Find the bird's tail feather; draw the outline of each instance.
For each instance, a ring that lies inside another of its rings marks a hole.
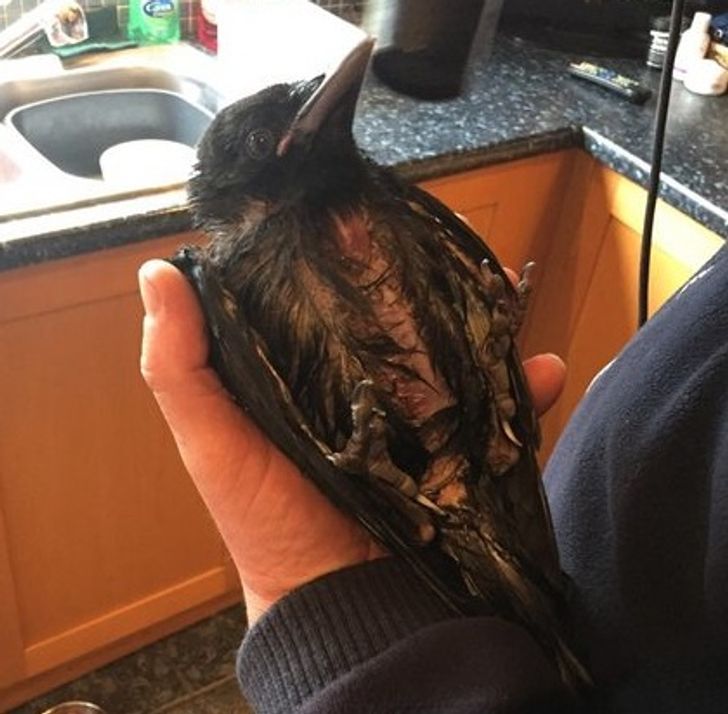
[[[475,535],[473,529],[449,535],[447,548],[450,554],[460,565],[468,587],[475,598],[491,604],[492,613],[524,626],[558,668],[562,680],[569,689],[575,693],[583,692],[591,686],[592,682],[587,670],[568,641],[566,624],[563,619],[565,609],[565,596],[546,579],[533,572],[533,567],[524,563],[496,543],[493,538],[482,533]]]

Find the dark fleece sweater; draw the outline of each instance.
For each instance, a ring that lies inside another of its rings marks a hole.
[[[550,459],[545,478],[564,569],[574,581],[573,614],[597,685],[585,711],[728,714],[728,250],[724,249],[644,327],[588,391]],[[258,712],[441,712],[446,713],[563,711],[567,708],[557,677],[538,647],[522,629],[497,618],[452,618],[435,597],[421,587],[406,567],[392,558],[336,572],[300,588],[272,608],[248,633],[238,655],[238,676],[246,696]]]

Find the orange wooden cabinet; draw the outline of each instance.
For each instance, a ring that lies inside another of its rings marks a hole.
[[[427,181],[422,186],[454,210],[464,216],[479,235],[484,238],[502,263],[518,270],[527,262],[533,260],[539,265],[543,262],[555,235],[560,212],[579,151],[574,150],[547,154],[535,157],[487,167],[458,175]]]
[[[571,179],[565,194],[555,234],[550,239],[547,253],[539,271],[540,278],[523,331],[523,354],[527,356],[544,351],[557,352],[567,361],[568,369],[565,390],[555,407],[542,419],[543,441],[541,456],[545,460],[592,379],[613,358],[636,331],[639,257],[646,191],[624,177],[605,167],[586,155],[579,152],[573,163]],[[689,279],[724,243],[723,239],[674,208],[659,200],[654,227],[649,297],[651,315]]]
[[[568,374],[564,392],[554,408],[542,419],[543,441],[540,460],[545,463],[556,441],[591,380],[619,351],[636,330],[638,265],[646,192],[628,179],[607,168],[583,152],[577,150],[549,154],[428,182],[423,186],[466,217],[506,265],[518,269],[528,260],[536,261],[534,288],[530,309],[519,340],[523,357],[543,352],[555,352],[567,360]],[[722,238],[660,200],[655,221],[651,280],[649,293],[651,314],[696,272],[724,242]]]
[[[142,312],[137,290],[136,269],[146,257],[169,255],[189,235],[170,238],[0,273],[0,627],[0,711],[193,620],[240,599],[239,586],[218,535],[178,457],[175,446],[138,370]]]

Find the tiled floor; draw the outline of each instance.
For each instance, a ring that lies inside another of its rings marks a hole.
[[[39,714],[54,705],[71,700],[90,701],[104,708],[108,714],[228,714],[251,714],[238,690],[234,672],[236,652],[244,631],[245,621],[243,608],[236,606],[108,665],[16,709],[8,714]]]
[[[232,677],[215,684],[195,694],[157,710],[154,714],[254,714],[241,697],[236,678]]]

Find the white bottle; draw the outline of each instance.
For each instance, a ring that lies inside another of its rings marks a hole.
[[[709,13],[699,12],[694,15],[691,25],[681,36],[675,58],[673,73],[673,77],[680,80],[684,78],[691,65],[703,59],[707,52],[710,42],[709,28],[712,17]]]

